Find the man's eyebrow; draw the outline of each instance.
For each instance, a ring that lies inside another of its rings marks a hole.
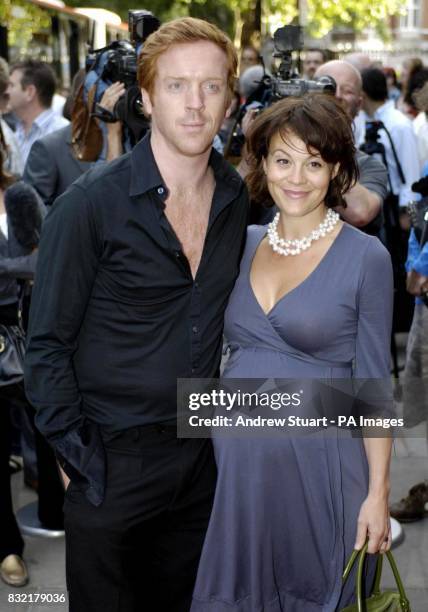
[[[226,80],[225,78],[218,76],[214,76],[210,77],[207,77],[203,79],[204,83],[206,81],[220,81],[222,82]],[[165,79],[171,79],[180,81],[184,81],[188,80],[188,77],[181,77],[170,75],[168,75],[163,78]]]

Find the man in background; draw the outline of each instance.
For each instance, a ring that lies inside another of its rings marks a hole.
[[[388,94],[386,78],[383,72],[376,68],[369,68],[362,71],[363,100],[362,104],[366,121],[380,121],[383,125],[379,130],[379,141],[384,147],[387,168],[390,180],[392,193],[398,197],[399,207],[406,207],[409,202],[414,199],[415,195],[411,188],[412,184],[420,179],[420,166],[417,142],[411,122],[402,112],[396,109],[393,101],[388,99]]]
[[[318,48],[312,48],[306,50],[302,64],[302,77],[307,80],[313,80],[317,69],[325,62],[325,54],[323,50]]]
[[[24,167],[31,148],[36,140],[67,125],[67,119],[58,115],[51,107],[56,85],[56,80],[53,70],[47,63],[32,59],[28,59],[15,64],[11,68],[9,84],[7,91],[9,98],[8,111],[12,111],[17,119],[16,136],[21,156]]]
[[[379,160],[360,151],[357,150],[356,159],[359,169],[359,180],[348,192],[344,197],[348,208],[338,211],[349,223],[371,234],[378,234],[382,225],[382,205],[388,191],[387,176],[386,168]],[[362,102],[362,79],[360,73],[353,65],[341,60],[334,60],[326,63],[317,69],[315,76],[319,77],[327,75],[333,77],[336,83],[336,96],[343,104],[352,120],[356,118],[360,110]],[[357,144],[358,135],[354,135]]]

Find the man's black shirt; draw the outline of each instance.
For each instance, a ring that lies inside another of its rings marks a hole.
[[[97,504],[103,493],[100,485],[101,451],[96,430],[98,425],[118,430],[171,420],[176,417],[176,378],[216,376],[220,362],[224,311],[238,271],[245,238],[248,210],[247,192],[238,174],[214,149],[209,157],[216,184],[201,261],[194,280],[188,261],[164,212],[168,192],[153,157],[149,134],[128,154],[106,165],[95,167],[80,178],[55,203],[48,215],[42,233],[32,304],[26,364],[26,388],[29,399],[37,410],[36,424],[54,447],[69,475],[91,484],[88,496]]]

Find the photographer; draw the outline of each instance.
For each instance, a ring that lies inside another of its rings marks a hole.
[[[31,148],[24,171],[23,180],[32,186],[39,194],[46,206],[50,206],[77,178],[92,166],[93,162],[83,161],[77,158],[72,142],[73,124],[76,120],[75,114],[71,124],[36,141]],[[122,126],[120,121],[106,124],[107,134],[105,156],[106,160],[110,161],[122,154]],[[113,83],[105,92],[99,104],[110,112],[114,107],[117,101],[124,94],[124,86],[120,83]],[[70,95],[74,101],[82,84],[85,74],[83,70],[77,73],[74,79]]]
[[[394,102],[388,100],[386,77],[380,69],[370,68],[362,71],[363,101],[363,107],[366,121],[380,121],[382,125],[378,139],[385,149],[385,155],[391,186],[391,190],[398,199],[399,207],[405,207],[409,201],[414,199],[415,195],[412,191],[411,186],[419,177],[420,169],[417,144],[410,120],[394,107]],[[400,176],[400,171],[397,163],[397,159],[402,169],[403,177]],[[394,155],[393,146],[397,155]]]
[[[338,211],[347,222],[371,234],[379,234],[382,224],[382,205],[387,193],[387,173],[385,167],[379,160],[360,151],[356,151],[356,159],[359,170],[359,180],[345,195],[346,209],[342,208]],[[352,120],[356,118],[360,110],[362,101],[362,80],[359,71],[350,63],[339,60],[333,60],[322,65],[316,72],[316,78],[327,75],[333,77],[336,83],[336,97],[341,101]]]

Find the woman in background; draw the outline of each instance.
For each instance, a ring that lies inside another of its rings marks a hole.
[[[14,178],[3,170],[3,160],[6,156],[5,151],[0,151],[0,324],[4,326],[18,326],[20,322],[20,300],[21,284],[33,278],[36,262],[37,248],[43,213],[43,206],[35,192],[28,186],[22,183],[14,183]],[[26,402],[22,382],[9,384],[0,379],[0,576],[5,583],[13,587],[24,586],[28,581],[28,572],[22,557],[24,544],[13,510],[12,503],[9,460],[11,441],[11,406],[18,403],[24,411]]]

